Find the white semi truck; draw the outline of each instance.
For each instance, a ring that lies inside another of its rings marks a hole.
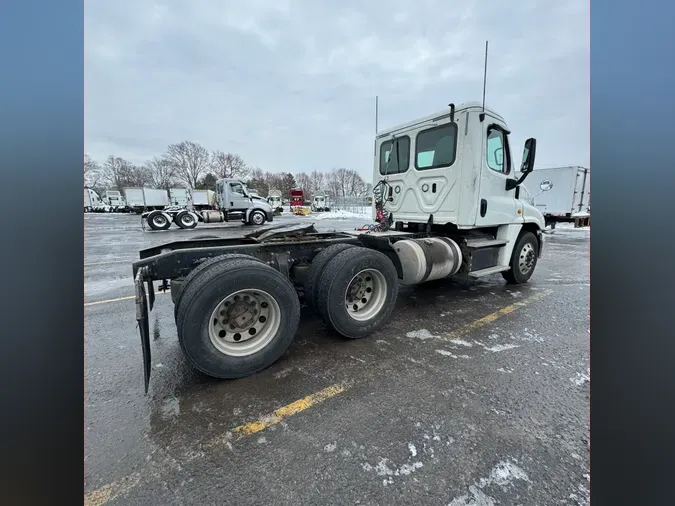
[[[119,191],[111,190],[107,190],[105,193],[104,200],[105,204],[109,206],[111,212],[123,212],[128,210],[125,199]]]
[[[330,198],[328,194],[324,192],[321,192],[314,195],[312,203],[312,210],[317,212],[330,211]]]
[[[88,212],[101,211],[105,206],[105,204],[94,189],[84,188],[84,213]]]
[[[255,197],[249,192],[244,183],[237,179],[221,179],[216,182],[217,191],[205,190],[193,190],[192,195],[193,207],[189,208],[178,206],[170,206],[165,208],[142,213],[141,218],[146,220],[150,228],[154,230],[166,230],[174,223],[184,229],[191,229],[196,227],[199,222],[214,223],[233,221],[239,220],[246,224],[259,226],[273,219],[273,211],[269,204],[260,197]],[[211,205],[194,203],[208,202],[210,198],[218,206],[218,210],[214,210]]]
[[[166,243],[140,251],[140,259],[133,264],[136,292],[136,317],[139,323],[147,393],[151,368],[149,313],[155,300],[154,283],[162,280],[162,290],[170,286],[178,338],[186,358],[197,370],[217,378],[239,378],[258,372],[275,362],[289,347],[300,323],[300,293],[326,324],[347,338],[363,338],[383,327],[391,318],[400,285],[410,285],[457,276],[478,278],[499,273],[510,283],[526,283],[532,275],[543,248],[544,217],[538,209],[519,198],[519,187],[534,167],[536,140],[530,137],[525,143],[520,178],[516,178],[506,119],[475,102],[449,108],[375,135],[374,179],[375,185],[373,218],[379,222],[378,231],[317,232],[312,225],[270,227],[239,238],[206,238]]]
[[[267,200],[270,205],[275,211],[283,206],[282,201],[282,193],[280,190],[272,189],[268,192]]]

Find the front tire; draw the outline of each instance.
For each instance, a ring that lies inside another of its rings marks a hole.
[[[509,271],[502,272],[503,277],[508,283],[519,284],[526,283],[530,278],[534,272],[537,262],[539,252],[539,248],[536,236],[531,232],[524,232],[517,241],[512,254]]]
[[[252,225],[256,226],[260,226],[264,224],[266,220],[266,217],[264,212],[257,210],[253,210],[255,211],[252,211],[249,217],[249,223]]]
[[[160,211],[152,211],[147,217],[147,222],[150,228],[154,230],[167,230],[171,225],[171,221]]]
[[[267,265],[246,259],[234,259],[213,264],[206,268],[185,287],[181,295],[178,323],[180,341],[186,357],[195,368],[212,377],[227,379],[241,378],[255,373],[267,367],[280,358],[290,345],[298,328],[300,317],[300,304],[295,289],[289,280],[278,271]]]
[[[351,247],[336,255],[329,261],[320,277],[316,299],[317,308],[322,319],[339,333],[348,338],[362,338],[374,332],[387,323],[395,306],[398,292],[398,277],[396,269],[391,260],[381,252],[361,247]]]

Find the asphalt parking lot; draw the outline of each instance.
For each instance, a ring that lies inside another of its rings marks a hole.
[[[136,326],[131,265],[141,248],[204,233],[241,235],[245,230],[239,224],[160,232],[142,231],[138,216],[85,214],[85,502],[90,505],[213,504],[278,505],[516,505],[587,504],[589,492],[589,229],[559,228],[546,238],[545,251],[528,285],[508,286],[499,275],[468,282],[435,282],[401,290],[392,322],[376,334],[361,340],[345,340],[325,329],[319,319],[303,308],[303,323],[289,351],[271,367],[254,376],[236,381],[216,381],[193,370],[183,358],[177,340],[170,296],[158,295],[150,322],[154,367],[148,396],[144,395],[140,340]],[[363,224],[347,220],[316,221],[318,229],[350,229]],[[274,219],[279,222],[312,221],[311,216]]]

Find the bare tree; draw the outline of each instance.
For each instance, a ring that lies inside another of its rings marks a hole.
[[[206,171],[209,165],[209,153],[204,147],[197,143],[189,141],[184,141],[179,143],[170,145],[167,149],[165,157],[175,170],[176,176],[186,183],[191,188],[195,188],[199,182],[200,178]]]
[[[176,167],[168,159],[160,157],[153,157],[150,161],[146,162],[145,167],[151,184],[154,188],[167,190],[173,186],[176,175]]]
[[[311,180],[310,176],[303,172],[302,172],[295,175],[296,187],[302,190],[308,198],[310,194],[314,194],[312,187]]]
[[[121,192],[127,183],[132,170],[132,164],[123,158],[110,155],[106,160],[103,166],[103,176],[105,181],[110,188]]]
[[[85,187],[91,188],[97,191],[97,194],[102,188],[102,184],[103,174],[102,167],[89,155],[85,153],[84,160],[84,183]]]
[[[220,178],[245,178],[250,171],[250,170],[239,155],[231,153],[226,153],[216,150],[211,154],[210,166],[215,175]]]
[[[310,185],[312,194],[315,194],[324,189],[325,173],[315,170],[311,172],[310,177],[311,184]]]

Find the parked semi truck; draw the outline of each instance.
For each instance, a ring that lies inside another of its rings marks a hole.
[[[590,170],[584,167],[576,166],[561,167],[538,169],[530,176],[527,187],[523,188],[530,196],[531,203],[543,213],[547,226],[555,227],[556,222],[570,222],[583,218],[590,218]]]
[[[282,207],[282,192],[278,190],[272,189],[268,192],[268,196],[267,200],[271,207],[275,210],[280,207]]]
[[[329,195],[323,192],[317,194],[313,197],[312,206],[313,211],[321,212],[326,211],[326,212],[330,211],[330,200]]]
[[[296,208],[304,206],[304,194],[303,190],[299,189],[292,189],[290,192],[290,210],[292,211]]]
[[[132,265],[136,294],[135,299],[143,353],[145,388],[147,392],[151,369],[149,314],[155,301],[154,283],[161,280],[164,291],[170,287],[178,338],[184,355],[197,370],[217,378],[239,378],[258,372],[275,362],[290,346],[300,323],[300,293],[328,326],[347,338],[363,338],[383,327],[391,319],[399,287],[458,276],[477,278],[499,273],[510,283],[526,283],[532,275],[543,248],[544,217],[538,209],[519,198],[520,186],[534,167],[536,139],[526,139],[520,170],[522,175],[516,179],[506,119],[475,102],[446,109],[377,134],[375,140],[373,217],[380,231],[317,232],[312,225],[267,227],[239,238],[208,238],[167,243],[140,251],[140,259]]]
[[[105,205],[105,204],[100,197],[97,192],[92,189],[88,188],[84,188],[84,212],[89,212],[100,211]]]
[[[125,200],[120,191],[111,190],[107,190],[103,199],[105,204],[109,207],[111,212],[124,212],[128,210]]]
[[[273,212],[271,207],[262,197],[254,198],[248,190],[243,182],[237,179],[221,179],[216,182],[216,192],[209,190],[202,193],[207,198],[213,198],[219,210],[212,209],[211,205],[205,206],[201,211],[196,203],[192,209],[178,206],[172,206],[162,209],[142,213],[141,217],[146,220],[150,228],[154,230],[166,230],[174,223],[184,229],[191,229],[196,227],[199,222],[212,223],[235,221],[239,220],[246,224],[261,226],[267,221],[273,221]],[[193,203],[201,198],[199,191],[193,191]]]

